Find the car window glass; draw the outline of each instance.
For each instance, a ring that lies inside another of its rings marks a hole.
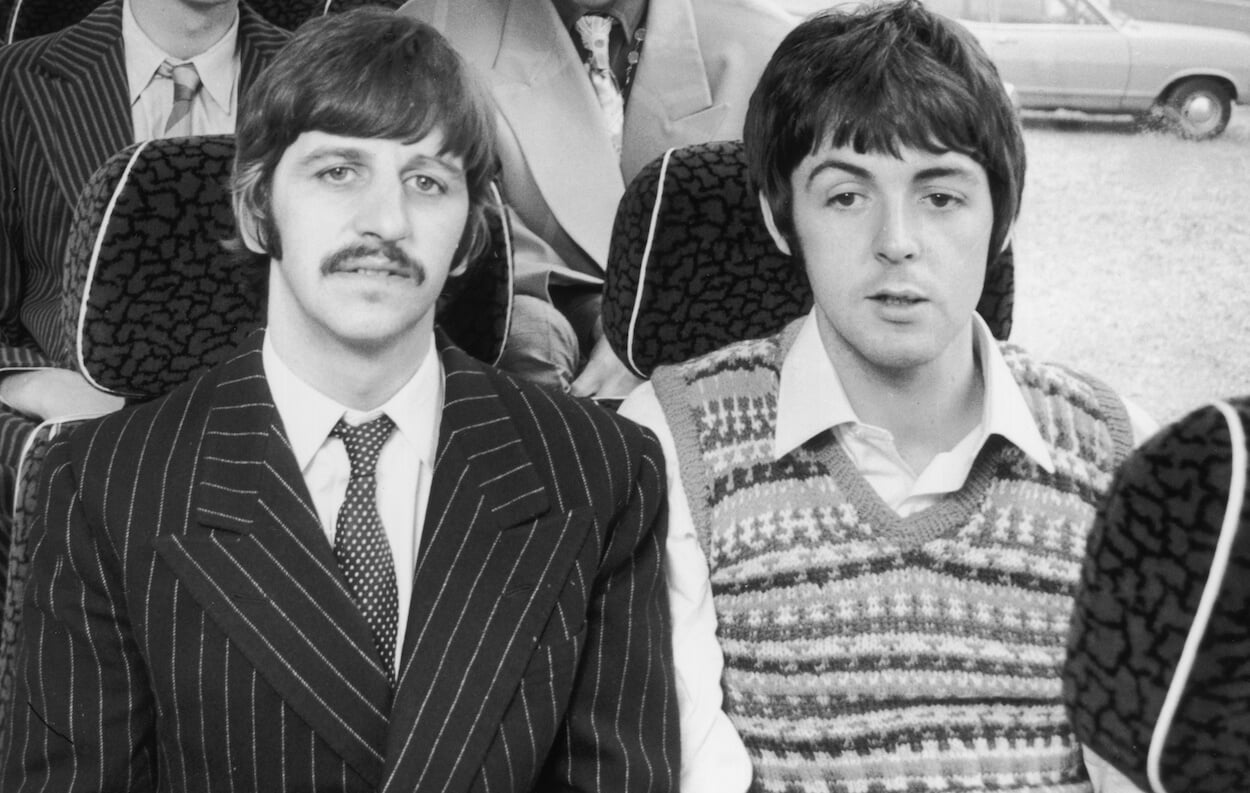
[[[991,22],[990,11],[990,0],[926,0],[926,5],[935,11],[946,16],[964,21],[983,22]]]
[[[1083,0],[1074,0],[1071,6],[1074,17],[1078,24],[1106,24],[1105,19],[1088,3]]]
[[[1102,24],[1103,20],[1094,9],[1081,0],[999,0],[1000,15],[999,20],[1004,23],[1017,24]]]
[[[1014,24],[1061,23],[1066,21],[1066,6],[1059,0],[1000,0],[999,7],[999,22]]]

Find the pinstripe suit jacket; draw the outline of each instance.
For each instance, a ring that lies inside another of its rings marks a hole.
[[[45,467],[46,509],[37,524],[13,722],[1,789],[16,790],[368,791],[672,790],[679,756],[667,609],[661,563],[665,505],[661,453],[652,435],[600,408],[509,379],[440,339],[446,398],[410,615],[393,703],[364,619],[350,599],[282,431],[262,370],[258,340],[231,361],[165,398],[82,426],[52,450]]]
[[[78,192],[93,171],[115,152],[134,141],[121,30],[122,0],[108,0],[82,21],[59,32],[0,47],[0,369],[54,366],[62,351],[64,329],[61,312],[64,243]],[[240,92],[246,89],[289,36],[241,2],[239,24]],[[15,462],[30,424],[6,409],[0,412],[0,461]]]

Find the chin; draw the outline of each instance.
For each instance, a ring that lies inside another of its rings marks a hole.
[[[864,352],[862,357],[879,370],[903,373],[921,368],[935,361],[939,357],[933,350],[921,345],[889,345],[885,346],[877,346]]]

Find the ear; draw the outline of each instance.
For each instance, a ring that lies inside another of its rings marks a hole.
[[[777,225],[769,202],[762,192],[758,194],[761,208],[765,223],[770,235],[779,249],[786,255],[793,255],[789,243],[779,230]]]

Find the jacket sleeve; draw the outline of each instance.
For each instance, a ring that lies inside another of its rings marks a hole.
[[[27,790],[86,791],[144,790],[154,785],[153,706],[140,654],[129,628],[122,582],[122,566],[113,544],[85,508],[67,440],[57,441],[49,451],[39,483],[44,504],[32,523],[30,572],[23,613],[14,698],[3,753],[0,789],[7,793]]]
[[[54,366],[54,362],[39,350],[22,324],[21,312],[31,272],[23,250],[39,243],[25,237],[33,219],[24,216],[32,209],[21,206],[22,192],[17,169],[21,166],[31,167],[38,154],[29,148],[36,145],[37,138],[17,104],[17,99],[13,97],[11,105],[0,119],[0,374],[9,369],[24,369]],[[0,94],[10,98],[16,91],[6,71],[7,64],[0,63]]]
[[[666,506],[663,459],[656,439],[648,431],[631,493],[616,516],[597,579],[593,582],[582,664],[566,715],[564,728],[550,759],[551,784],[540,786],[544,790],[677,791],[680,766],[680,733],[672,658],[670,622],[662,563],[666,525]]]

